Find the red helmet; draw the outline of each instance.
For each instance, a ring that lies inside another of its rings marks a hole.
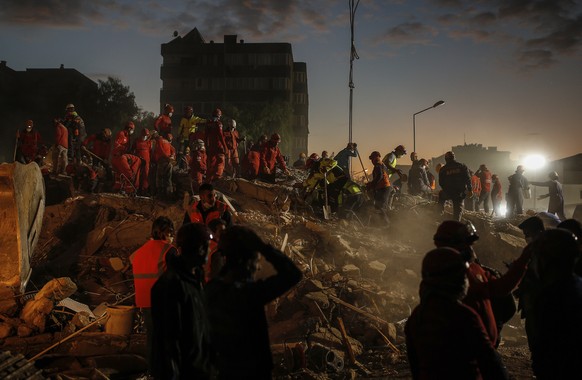
[[[221,109],[217,108],[212,112],[212,116],[214,117],[218,117],[222,116],[222,112]]]
[[[436,246],[438,247],[447,246],[455,246],[459,244],[471,244],[480,238],[479,237],[474,226],[471,222],[463,223],[453,220],[447,220],[440,224],[433,238]]]
[[[374,151],[370,154],[369,158],[370,160],[374,160],[376,158],[382,157],[381,156],[380,152],[376,151]]]
[[[275,133],[271,136],[271,140],[275,141],[279,141],[281,140],[281,136],[277,133]]]
[[[125,126],[126,129],[133,129],[131,130],[135,129],[135,126],[133,122],[132,121],[128,121]]]
[[[32,127],[33,125],[33,121],[29,119],[30,120],[26,120],[25,122],[25,126],[28,126],[26,127],[30,126]]]
[[[193,112],[193,107],[191,106],[185,106],[184,108],[184,112]]]
[[[169,104],[165,104],[164,111],[166,113],[170,113],[174,112],[174,108],[173,106]]]
[[[407,153],[406,148],[402,145],[398,145],[394,150],[394,151],[398,151],[404,153],[402,154],[406,154]]]
[[[441,248],[433,249],[426,254],[422,262],[421,272],[423,280],[429,280],[433,283],[436,283],[440,281],[447,282],[447,279],[456,276],[463,276],[467,269],[468,265],[457,250],[447,247],[443,247]]]

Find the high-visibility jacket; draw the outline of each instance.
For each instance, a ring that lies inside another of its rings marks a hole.
[[[181,119],[180,123],[178,136],[181,141],[188,140],[191,133],[195,133],[197,129],[197,125],[195,124],[201,123],[205,123],[206,120],[197,116],[193,115],[189,118],[185,117],[185,116]]]
[[[228,206],[224,203],[216,199],[215,205],[209,209],[203,214],[200,207],[199,208],[200,201],[194,202],[191,207],[189,211],[190,223],[200,223],[208,225],[210,221],[215,219],[222,218],[223,214],[228,210]]]
[[[152,240],[147,242],[130,256],[130,260],[132,264],[133,269],[135,292],[135,302],[137,307],[144,308],[151,308],[151,288],[157,280],[166,269],[165,260],[166,254],[173,246],[165,240]]]
[[[478,176],[474,175],[471,178],[472,193],[478,196],[480,195],[482,187],[481,186],[481,182]]]
[[[489,192],[491,191],[492,183],[492,173],[488,170],[483,170],[478,172],[478,177],[479,177],[483,193],[484,192]]]
[[[372,176],[372,180],[366,186],[374,190],[378,190],[390,187],[390,182],[389,178],[388,169],[384,163],[380,162],[375,162],[373,171]]]

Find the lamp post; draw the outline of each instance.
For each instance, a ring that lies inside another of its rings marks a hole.
[[[413,151],[416,152],[416,142],[415,123],[415,119],[416,115],[426,111],[437,107],[445,103],[443,100],[439,100],[433,105],[424,109],[413,114]]]

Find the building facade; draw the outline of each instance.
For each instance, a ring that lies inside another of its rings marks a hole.
[[[214,109],[230,105],[242,110],[252,109],[275,102],[281,102],[290,106],[293,111],[289,129],[291,136],[282,135],[284,152],[293,159],[301,152],[307,152],[308,134],[308,96],[306,63],[293,61],[292,46],[288,43],[246,43],[242,40],[237,41],[237,35],[224,35],[224,43],[206,42],[196,28],[184,36],[179,36],[161,46],[163,61],[161,69],[161,79],[163,83],[160,95],[161,109],[166,102],[174,106],[176,113],[180,114],[184,106],[193,106],[195,114],[204,117],[209,117]],[[244,134],[244,124],[239,130]],[[264,130],[268,134],[276,131]]]

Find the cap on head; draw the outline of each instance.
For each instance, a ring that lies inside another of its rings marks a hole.
[[[104,129],[103,130],[103,136],[106,137],[110,137],[112,136],[112,132],[111,129],[107,128],[106,128]]]
[[[369,158],[370,160],[374,160],[376,158],[382,157],[381,156],[380,152],[376,151],[374,151],[370,154]]]
[[[170,113],[174,112],[174,108],[173,106],[169,104],[165,104],[164,108],[164,112],[166,113]]]
[[[230,120],[230,125],[232,128],[236,128],[237,124],[235,120],[233,119]]]
[[[474,243],[479,237],[475,228],[471,222],[463,223],[452,220],[447,220],[440,224],[433,238],[437,247],[462,245]]]
[[[425,159],[423,158],[418,161],[420,166],[424,166],[428,165],[428,161]]]
[[[441,247],[430,251],[426,254],[422,262],[421,272],[423,280],[427,280],[436,281],[441,280],[444,282],[451,278],[456,278],[460,275],[464,275],[468,267],[468,263],[464,260],[458,251],[449,247]]]
[[[128,121],[125,126],[126,129],[133,129],[131,130],[135,129],[135,126],[133,122],[132,121]]]
[[[222,116],[222,112],[221,109],[217,108],[212,112],[212,116],[215,117],[217,117]]]
[[[557,180],[559,177],[557,172],[555,171],[553,171],[548,174],[549,178],[553,180]]]
[[[449,162],[455,160],[455,156],[454,152],[450,151],[449,151],[445,153],[445,157],[444,157],[446,162]]]
[[[329,155],[328,151],[324,150],[323,152],[322,150],[321,157],[327,158],[325,157],[329,157]]]
[[[184,112],[193,112],[193,107],[191,106],[185,106],[184,108]]]
[[[479,167],[479,170],[488,170],[485,164],[481,164]]]
[[[32,127],[34,125],[32,120],[28,119],[30,120],[26,120],[25,122],[25,126],[30,126]]]
[[[299,156],[299,158],[304,159],[302,158],[306,158],[306,154],[303,152],[301,152]]]
[[[70,104],[72,103],[68,104],[67,104],[65,108],[65,110],[70,111],[70,110],[74,110],[75,108],[74,104]]]
[[[281,136],[277,133],[275,133],[271,136],[271,140],[274,141],[279,141],[281,140]]]
[[[523,165],[518,165],[516,169],[516,172],[520,172],[520,173],[525,171]]]
[[[518,225],[518,229],[519,228],[523,231],[525,235],[531,235],[531,233],[537,233],[545,230],[544,224],[541,218],[537,216],[533,216],[531,217],[526,219]]]

